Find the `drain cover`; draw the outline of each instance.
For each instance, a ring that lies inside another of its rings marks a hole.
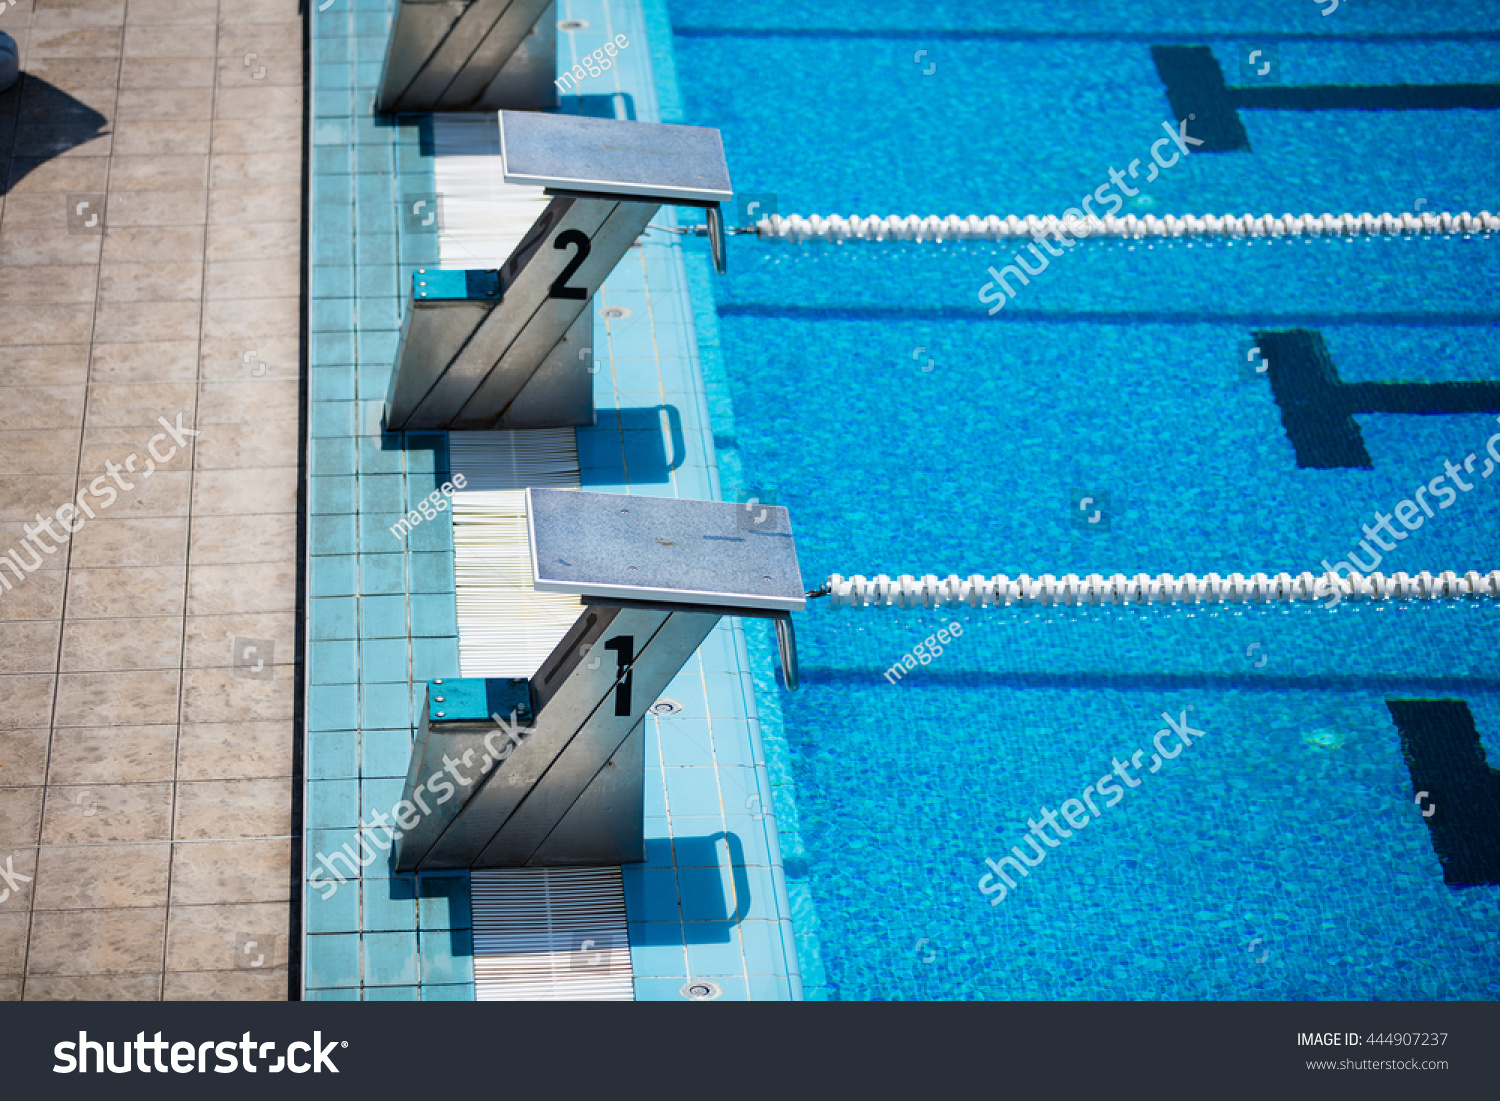
[[[707,981],[697,981],[686,984],[681,990],[682,995],[690,1000],[714,1000],[721,996],[722,990],[718,984]]]
[[[602,310],[602,316],[607,319],[622,319],[630,316],[631,312],[628,308],[620,307],[609,307]]]
[[[647,708],[650,714],[660,717],[667,717],[681,714],[685,710],[684,705],[677,701],[669,698],[660,698]]]
[[[568,19],[559,22],[557,25],[560,30],[572,32],[580,30],[587,29],[589,25],[588,21],[577,19]]]

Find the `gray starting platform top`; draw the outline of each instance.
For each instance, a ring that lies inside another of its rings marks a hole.
[[[527,514],[535,589],[584,596],[748,609],[797,610],[805,607],[806,599],[787,510],[780,507],[563,490],[527,489]]]
[[[504,182],[600,194],[707,203],[730,200],[733,193],[720,135],[718,129],[521,111],[499,111],[499,121]]]

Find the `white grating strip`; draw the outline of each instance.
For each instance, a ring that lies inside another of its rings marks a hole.
[[[464,475],[465,487],[452,498],[456,597],[462,677],[528,677],[533,675],[576,619],[581,602],[570,595],[537,592],[533,587],[525,511],[525,487],[578,488],[580,483],[575,434],[571,428],[538,430],[453,432],[449,436],[452,471]]]
[[[541,214],[549,201],[540,187],[504,184],[497,113],[481,114],[438,114],[433,116],[434,154],[434,189],[439,198],[439,266],[446,269],[500,268],[521,238]]]
[[[635,1000],[621,872],[617,867],[596,868],[530,868],[475,871],[471,876],[476,1001],[600,1000]]]

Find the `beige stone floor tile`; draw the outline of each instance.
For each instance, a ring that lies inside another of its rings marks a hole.
[[[7,849],[0,860],[0,869],[15,875],[15,881],[0,880],[0,913],[29,911],[33,905],[37,872],[38,849],[34,847],[21,847],[13,850]]]
[[[219,90],[244,88],[257,89],[268,88],[279,89],[290,96],[299,94],[302,86],[302,58],[295,44],[283,45],[278,41],[275,48],[255,48],[244,53],[254,52],[256,56],[248,67],[244,63],[244,54],[219,57],[216,63]]]
[[[25,72],[86,103],[98,110],[113,102],[113,95],[118,83],[120,63],[117,57],[81,58],[45,58],[30,54],[24,61]],[[99,93],[108,93],[108,100],[98,100]]]
[[[95,343],[89,368],[90,382],[103,384],[189,381],[197,377],[198,344],[195,340],[112,343]],[[196,297],[196,290],[189,294],[189,288],[197,288],[199,265],[182,265],[106,265],[102,293],[111,294],[111,282],[118,281],[120,289],[114,301],[127,301],[132,293],[150,294],[161,299],[180,294],[182,298]],[[139,280],[133,280],[119,269],[140,267],[144,274]]]
[[[7,334],[22,344],[45,343],[49,341],[60,343],[76,342],[88,339],[93,325],[95,308],[91,300],[81,303],[58,305],[32,304],[6,311]]]
[[[74,786],[50,784],[43,816],[41,836],[43,845],[91,845],[115,842],[144,842],[165,840],[169,837],[173,799],[173,785],[169,783],[140,783],[112,784],[94,783]]]
[[[32,28],[119,26],[125,22],[125,0],[66,0],[66,3],[45,3],[37,5],[32,15]]]
[[[7,730],[0,734],[0,786],[38,785],[44,782],[46,769],[50,729],[45,726],[33,729],[19,729]]]
[[[289,999],[288,972],[285,967],[275,968],[266,966],[256,969],[248,967],[227,971],[168,972],[165,977],[164,1000],[249,1002],[254,1001],[284,1001]]]
[[[269,259],[280,257],[301,257],[300,226],[295,222],[275,222],[253,225],[211,225],[207,227],[206,257],[209,261]]]
[[[300,153],[286,152],[266,154],[218,154],[210,157],[210,186],[212,190],[255,188],[274,188],[289,194],[293,188],[300,189],[302,176],[302,161]]]
[[[178,840],[215,839],[220,840],[277,837],[290,834],[292,790],[287,778],[268,778],[178,783],[174,837]],[[244,682],[251,685],[266,682]]]
[[[201,477],[204,472],[240,470],[247,471],[283,466],[297,455],[299,426],[295,421],[270,420],[260,425],[236,424],[215,425],[213,431],[198,439],[196,467]]]
[[[94,321],[95,338],[104,342],[195,340],[200,331],[201,314],[199,301],[189,300],[160,302],[102,302],[98,305]],[[147,422],[154,421],[154,414]],[[103,423],[127,423],[117,421]]]
[[[136,89],[132,88],[120,90],[113,118],[122,121],[201,121],[212,117],[212,101],[200,95],[184,95],[182,89],[168,88],[154,88]]]
[[[59,569],[37,571],[27,575],[25,582],[16,582],[9,570],[0,570],[0,623],[21,620],[59,618],[62,613],[65,571]],[[0,682],[0,705],[4,705],[5,687]],[[4,716],[0,714],[0,727],[4,727]]]
[[[74,428],[82,423],[84,388],[80,386],[7,387],[0,403],[0,430],[21,429]]]
[[[8,198],[41,193],[58,194],[104,192],[109,174],[110,157],[99,156],[91,158],[79,157],[28,160],[16,159],[11,166],[11,185]]]
[[[172,616],[183,613],[185,568],[179,565],[108,569],[70,569],[68,579],[67,612],[69,619],[94,619],[112,617]]]
[[[93,302],[96,288],[96,273],[92,265],[29,266],[23,278],[12,279],[0,277],[0,309],[13,321],[25,316],[22,310],[42,306]],[[7,345],[27,343],[16,331],[8,330],[6,336]],[[42,345],[53,344],[58,341],[44,338],[37,342]],[[88,340],[86,335],[78,339]]]
[[[269,260],[234,261],[209,262],[205,277],[205,294],[210,299],[274,299],[280,297],[289,297],[295,300],[300,293],[300,270],[296,260],[288,257]],[[216,193],[215,202],[220,195],[257,194],[252,191]]]
[[[32,521],[38,513],[51,515],[60,505],[72,499],[74,478],[72,473],[37,475],[0,475],[0,519],[24,521]],[[44,530],[38,533],[43,542],[43,547],[57,545]],[[61,526],[55,519],[52,526],[60,534],[64,534]],[[241,509],[235,511],[262,511]]]
[[[253,118],[218,118],[213,121],[211,154],[283,152],[302,149],[302,125],[300,116],[287,112],[293,117]],[[278,89],[267,89],[267,95],[274,94]]]
[[[67,620],[62,629],[61,672],[80,672],[178,668],[182,659],[183,620],[175,616],[140,618]],[[54,653],[53,661],[56,668],[57,657]]]
[[[28,63],[33,59],[64,58],[83,58],[112,59],[119,56],[123,29],[118,26],[73,28],[63,27],[33,27],[28,46]]]
[[[125,121],[114,124],[114,149],[123,155],[139,156],[148,155],[182,155],[205,154],[210,152],[210,124],[206,122],[176,122]]]
[[[89,348],[87,343],[61,344],[50,343],[41,345],[8,344],[5,356],[0,357],[0,386],[68,386],[81,385],[87,381],[87,367]]]
[[[215,77],[215,62],[208,57],[159,58],[155,57],[126,57],[119,64],[119,86],[122,91],[128,89],[213,89]]]
[[[238,59],[246,51],[258,51],[263,53],[280,52],[296,54],[300,58],[298,51],[303,37],[303,25],[292,12],[286,13],[282,19],[242,19],[237,11],[222,11],[216,47],[220,56]]]
[[[25,1001],[160,1001],[161,973],[94,974],[72,975],[29,975],[25,985]]]
[[[171,865],[171,846],[166,844],[124,844],[46,847],[40,849],[34,896],[36,910],[116,909],[144,907],[164,907],[168,901],[168,882]]]
[[[33,123],[21,122],[15,127],[14,156],[25,159],[58,157],[67,158],[95,158],[109,155],[113,147],[113,137],[111,131],[104,129],[96,131],[94,136],[60,136],[56,127],[50,123]]]
[[[284,902],[290,899],[290,870],[293,839],[259,839],[255,840],[179,844],[173,845],[172,872],[172,901],[175,906],[276,902]]]
[[[173,906],[170,913],[167,941],[167,966],[170,971],[208,971],[219,970],[235,973],[241,970],[237,956],[241,936],[248,934],[264,943],[274,940],[274,957],[266,961],[266,965],[285,967],[289,926],[287,908],[284,903],[246,903],[214,906]]]
[[[103,261],[143,262],[194,262],[203,260],[205,233],[204,227],[126,227],[112,230],[106,239],[102,257]]]
[[[28,976],[57,975],[83,976],[92,979],[98,976],[149,973],[153,967],[160,969],[163,957],[167,911],[159,908],[51,912],[46,921],[38,921],[33,925],[28,961]],[[31,979],[28,983],[28,998],[36,995]]]
[[[184,669],[235,667],[235,644],[238,639],[266,640],[273,644],[271,664],[274,676],[291,676],[294,668],[296,639],[296,618],[292,612],[212,616],[189,616],[186,620],[186,643],[182,657]]]
[[[296,514],[259,514],[252,516],[195,518],[191,538],[191,559],[195,565],[219,565],[268,561],[281,562],[296,558]]]
[[[199,191],[207,187],[208,156],[203,155],[137,157],[118,156],[112,157],[108,183],[111,192],[139,190],[154,191]],[[152,94],[188,98],[181,89],[153,90]],[[191,98],[201,98],[194,94]]]
[[[301,311],[300,299],[294,294],[277,297],[227,301],[213,300],[206,304],[203,320],[204,336],[214,339],[254,340],[264,336],[287,336],[298,331]]]
[[[269,381],[300,378],[300,345],[298,337],[289,336],[272,338],[258,337],[250,348],[244,339],[204,339],[200,346],[200,378],[206,381]]]
[[[265,86],[264,79],[249,86],[222,87],[215,92],[214,115],[215,119],[248,119],[271,118],[294,119],[300,123],[303,116],[303,97],[300,89],[279,85]]]
[[[211,426],[223,424],[254,425],[269,420],[296,420],[299,414],[300,396],[300,383],[294,380],[276,380],[265,378],[233,383],[209,382],[199,387],[199,423],[206,434]]]
[[[36,228],[8,216],[0,226],[0,267],[18,267],[97,263],[103,235],[69,234],[65,228]],[[66,196],[57,196],[65,208]],[[14,201],[14,197],[7,197],[7,208]]]
[[[296,588],[296,563],[290,561],[221,565],[190,565],[188,582],[188,614],[193,616],[283,612],[295,610]]]
[[[18,545],[30,539],[26,529],[35,525],[34,516],[28,523],[18,520],[0,520],[0,550],[19,550]],[[39,571],[64,571],[68,564],[63,554],[48,556],[43,552]],[[15,568],[0,569],[0,593],[5,592],[4,581],[14,586],[18,584]],[[27,555],[23,551],[24,567],[32,566]],[[23,576],[33,576],[35,571],[22,570]],[[7,618],[14,620],[28,618],[14,615]],[[48,615],[33,618],[53,618]],[[4,561],[4,555],[0,553],[0,561]]]
[[[95,385],[90,388],[88,411],[89,427],[154,426],[163,415],[173,422],[177,411],[191,411],[194,406],[194,388],[191,384],[166,383],[131,385]],[[181,309],[182,303],[159,303],[147,307]],[[184,416],[184,427],[192,427],[192,417]]]
[[[260,680],[234,676],[230,670],[212,669],[192,669],[183,672],[182,721],[188,723],[222,723],[290,720],[294,712],[295,685],[290,677]],[[275,831],[257,830],[262,834]]]
[[[22,979],[18,976],[0,976],[0,1002],[22,1001]]]
[[[4,642],[0,647],[0,674],[46,673],[56,668],[59,621],[8,621],[3,631]],[[0,785],[10,780],[0,772]]]
[[[8,975],[19,976],[24,970],[26,952],[31,915],[27,912],[0,912],[0,975]]]
[[[154,464],[151,480],[163,477],[161,472],[186,472],[192,470],[192,458],[197,439],[185,437],[180,447],[158,420],[148,424],[115,426],[90,425],[83,431],[80,467],[91,486],[94,475],[105,473],[109,462],[138,471],[145,471],[149,464]],[[160,414],[175,429],[177,410],[169,410]],[[192,427],[192,416],[184,410],[183,422],[184,428]],[[116,486],[123,492],[138,493],[140,481],[135,481],[138,489],[125,491],[124,487]],[[157,456],[151,455],[150,446],[155,439]],[[133,479],[127,476],[122,479],[129,484]],[[129,458],[133,453],[136,457],[133,464]]]
[[[207,0],[130,0],[128,23],[132,25],[178,24],[215,24],[217,15],[216,4]]]
[[[54,727],[48,769],[48,783],[56,785],[121,784],[150,784],[171,782],[174,778],[177,727],[171,723],[147,726]]]
[[[291,720],[277,721],[208,723],[184,723],[180,728],[178,747],[178,781],[228,779],[290,777],[297,734]]]
[[[19,787],[0,787],[0,852],[37,844],[43,799],[43,788],[36,786]]]
[[[212,23],[198,21],[171,24],[143,24],[127,23],[125,35],[123,55],[130,58],[143,57],[165,58],[214,57],[216,33]]]
[[[54,722],[59,726],[96,726],[177,723],[180,672],[173,670],[79,674],[65,673],[58,676],[57,699]]]
[[[73,567],[77,569],[119,567],[167,566],[187,562],[189,524],[186,516],[137,519],[118,518],[106,513],[80,530],[73,538]]]
[[[297,512],[299,472],[295,465],[254,469],[220,470],[200,470],[194,479],[192,509],[194,516],[232,515]]]
[[[66,474],[70,476],[76,471],[79,457],[80,433],[72,429],[54,430],[32,431],[16,430],[0,432],[0,455],[5,456],[7,465],[15,474]],[[8,546],[11,540],[0,540],[0,544]],[[0,391],[0,401],[5,396]]]
[[[108,206],[110,225],[116,229],[149,226],[196,225],[204,224],[207,208],[207,190],[173,191],[129,190],[109,193]]]

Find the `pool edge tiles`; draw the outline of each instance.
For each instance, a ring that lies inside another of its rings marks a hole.
[[[313,12],[309,241],[311,415],[309,419],[309,571],[305,821],[304,997],[310,1000],[474,999],[468,874],[403,877],[377,874],[384,829],[359,825],[399,800],[410,744],[410,709],[427,678],[459,675],[448,515],[420,523],[399,555],[388,523],[441,481],[449,467],[445,433],[428,434],[433,450],[412,450],[420,434],[382,438],[377,426],[394,353],[403,284],[411,268],[437,263],[437,238],[397,222],[398,201],[435,188],[416,120],[377,120],[369,114],[389,20],[383,0],[356,0],[353,12]],[[685,701],[682,716],[648,721],[648,864],[624,868],[636,998],[682,1000],[687,982],[712,981],[724,1000],[799,998],[801,986],[773,819],[757,812],[770,798],[741,626],[731,619],[717,628],[667,693]],[[715,499],[718,480],[679,247],[650,233],[600,292],[599,304],[622,303],[627,318],[601,323],[608,370],[596,378],[600,426],[578,431],[585,489]],[[645,37],[639,4],[563,1],[558,18],[590,17],[595,30]],[[656,121],[658,100],[645,41],[638,52],[622,51],[615,79],[629,78],[644,121]],[[349,882],[330,892],[324,857],[351,871]],[[565,62],[575,46],[563,35],[558,48]],[[668,207],[657,224],[674,224]]]
[[[450,519],[444,513],[401,536],[388,529],[441,483],[449,466],[445,433],[383,434],[379,424],[409,269],[434,262],[437,238],[398,223],[399,189],[431,191],[430,161],[421,157],[421,121],[377,119],[371,109],[390,17],[383,0],[354,0],[353,6],[312,13],[308,242],[310,408],[307,432],[309,459],[305,691],[303,997],[307,1000],[472,1000],[467,875],[390,876],[380,858],[389,831],[360,826],[399,800],[411,747],[412,682],[458,673]]]

